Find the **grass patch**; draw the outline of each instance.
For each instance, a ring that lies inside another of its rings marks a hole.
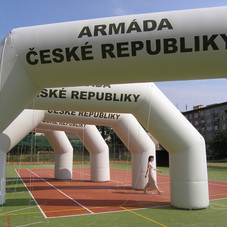
[[[212,170],[216,169],[221,171],[225,171],[223,170],[227,171],[227,167],[217,166],[208,166],[208,170]]]

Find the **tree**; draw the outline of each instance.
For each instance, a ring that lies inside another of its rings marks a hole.
[[[218,159],[226,158],[227,156],[227,130],[223,130],[223,131],[218,132],[212,141],[209,142],[209,146],[215,158]]]

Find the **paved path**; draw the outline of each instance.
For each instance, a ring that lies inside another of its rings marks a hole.
[[[208,166],[214,166],[227,167],[227,163],[207,163]]]

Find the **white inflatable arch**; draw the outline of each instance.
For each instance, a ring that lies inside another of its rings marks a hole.
[[[13,29],[0,43],[0,78],[1,82],[0,89],[0,132],[4,131],[7,127],[44,87],[75,86],[97,84],[143,82],[219,78],[226,78],[227,66],[226,62],[227,54],[227,36],[226,31],[227,7],[216,7],[218,8],[199,9],[126,16],[110,18],[80,21]],[[208,193],[204,159],[201,165],[202,179],[200,174],[196,175],[198,168],[192,169],[190,165],[183,162],[181,156],[187,156],[190,150],[191,159],[188,163],[198,163],[197,150],[199,146],[204,150],[203,139],[194,131],[188,132],[188,136],[178,133],[168,134],[169,130],[163,131],[162,137],[169,136],[163,140],[167,141],[166,147],[171,153],[171,163],[178,167],[171,168],[171,174],[173,181],[171,185],[171,200],[173,205],[180,208],[194,209],[208,207]],[[163,105],[155,115],[153,119],[164,119],[162,115],[167,114],[175,118],[175,111],[169,111]],[[182,128],[182,117],[173,122]],[[163,127],[161,123],[154,126],[156,132]],[[192,140],[184,138],[190,136]],[[170,122],[163,121],[164,125]],[[157,105],[152,100],[153,106]],[[171,143],[172,138],[176,143]],[[199,183],[201,187],[197,187]]]
[[[207,173],[206,152],[204,139],[185,117],[181,113],[164,95],[153,83],[142,83],[140,84],[131,84],[109,85],[98,87],[89,86],[85,87],[58,88],[48,89],[44,89],[33,101],[32,105],[28,106],[29,108],[46,109],[56,110],[55,114],[75,115],[82,116],[88,119],[101,111],[106,112],[113,112],[132,113],[143,126],[166,148],[170,155],[170,176],[171,202],[173,206],[186,209],[198,209],[207,207],[209,204],[209,199]],[[107,115],[101,113],[103,118],[111,118],[111,115]],[[59,96],[59,94],[64,91],[64,96]],[[73,110],[81,112],[75,113]]]
[[[59,114],[59,111],[53,112],[55,111],[47,111],[45,115],[44,120],[53,124],[55,122],[62,122],[80,124],[89,124],[109,126],[112,128],[128,149],[131,153],[132,161],[132,189],[143,189],[147,183],[147,179],[144,178],[146,172],[147,166],[147,160],[150,155],[156,156],[155,151],[155,145],[151,139],[133,115],[129,114],[109,113],[105,113],[97,112],[95,113],[91,112],[87,112],[87,117],[83,116],[79,116],[79,112],[73,111],[68,111],[70,114],[65,113],[65,111],[60,111],[63,114]],[[42,127],[49,127],[48,123],[45,124],[41,123]],[[156,160],[154,164],[156,165]]]
[[[0,115],[1,119],[0,126],[0,133],[6,128],[32,100],[39,91],[46,87],[77,86],[94,84],[146,82],[218,78],[226,78],[227,66],[226,62],[227,54],[227,36],[226,31],[227,7],[219,7],[215,8],[198,9],[156,13],[115,17],[62,23],[36,26],[13,29],[0,43],[0,77],[1,83],[0,90]]]
[[[146,183],[146,179],[142,176],[145,176],[147,158],[150,154],[155,156],[155,147],[153,142],[135,118],[130,114],[105,113],[112,117],[112,119],[104,118],[90,118],[76,117],[72,115],[61,115],[51,114],[46,111],[36,110],[24,110],[10,125],[0,136],[0,143],[2,148],[1,151],[1,162],[2,162],[0,174],[3,183],[5,180],[5,154],[11,149],[26,135],[30,132],[32,127],[36,127],[34,132],[44,132],[56,153],[55,156],[56,160],[55,165],[55,178],[60,179],[71,179],[72,173],[72,147],[64,133],[58,130],[74,133],[77,133],[84,144],[87,148],[90,154],[91,176],[92,181],[109,181],[109,154],[108,147],[95,126],[87,125],[84,127],[77,127],[61,124],[38,123],[43,120],[50,121],[59,121],[71,123],[79,123],[84,124],[88,122],[89,124],[108,125],[112,127],[131,152],[132,154],[132,187],[135,189],[143,189]],[[2,191],[0,195],[0,204],[5,203],[5,198],[4,185],[2,185]],[[20,135],[16,129],[22,129]],[[31,124],[26,124],[27,121],[31,121]]]

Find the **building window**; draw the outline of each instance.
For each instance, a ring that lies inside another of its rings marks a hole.
[[[218,123],[219,122],[219,118],[217,117],[215,117],[214,120],[215,123]]]
[[[209,117],[207,120],[208,125],[209,124],[211,123],[211,119]]]
[[[198,118],[198,113],[195,113],[194,116],[194,118]]]
[[[214,114],[218,114],[218,110],[216,109],[213,110]]]
[[[192,119],[192,114],[189,114],[189,119]]]
[[[214,128],[215,131],[219,131],[219,126],[217,125],[215,125]]]
[[[205,124],[205,120],[201,120],[201,125],[204,125]]]
[[[200,112],[200,117],[204,117],[204,112]]]
[[[207,117],[209,114],[210,116],[210,111],[208,109],[206,112]]]
[[[202,128],[202,134],[206,133],[205,132],[205,128],[203,126]]]
[[[195,126],[198,126],[199,125],[199,121],[195,121]]]
[[[222,117],[221,115],[221,120],[224,121],[226,121],[226,116],[224,114]]]
[[[222,127],[223,130],[227,129],[226,128],[226,124],[223,124]]]
[[[212,126],[207,126],[207,131],[212,131]]]
[[[224,112],[224,107],[221,107],[221,112]]]

